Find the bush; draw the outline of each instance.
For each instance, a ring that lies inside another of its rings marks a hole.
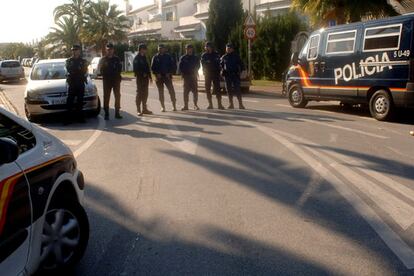
[[[291,12],[287,14],[281,15],[276,17],[266,16],[258,20],[256,28],[257,32],[257,38],[252,44],[252,67],[253,77],[256,79],[280,80],[283,72],[285,71],[290,61],[290,54],[291,43],[294,39],[297,33],[306,29],[306,25],[295,13]],[[230,36],[230,40],[238,49],[243,61],[247,64],[247,41],[244,37],[244,26],[240,23],[233,31]]]

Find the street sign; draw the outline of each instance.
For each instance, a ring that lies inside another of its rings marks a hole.
[[[254,40],[255,39],[257,34],[256,32],[256,28],[251,26],[250,27],[246,27],[245,30],[244,34],[245,34],[246,39],[250,40]]]
[[[249,14],[246,19],[244,25],[247,27],[255,27],[256,25],[255,21],[252,15],[250,14]]]

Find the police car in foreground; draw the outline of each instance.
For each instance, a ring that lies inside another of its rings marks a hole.
[[[62,112],[66,112],[67,90],[65,59],[52,59],[50,60],[39,60],[34,66],[31,71],[25,93],[25,109],[26,117],[31,121],[36,120],[39,116],[49,114]],[[101,109],[101,105],[99,97],[97,93],[97,87],[89,76],[87,78],[87,84],[85,85],[84,104],[83,110],[93,116],[98,116]]]
[[[77,263],[82,256],[87,246],[89,235],[89,225],[87,216],[82,206],[83,197],[84,181],[82,173],[78,170],[76,162],[70,150],[60,141],[39,128],[20,118],[0,108],[0,272],[1,276],[16,275],[31,275],[39,269],[43,272],[56,275]]]
[[[319,30],[311,34],[307,42],[300,53],[294,54],[293,63],[286,76],[286,85],[289,101],[293,107],[302,108],[310,101],[338,100],[347,104],[369,104],[371,115],[378,120],[389,120],[393,114],[395,107],[414,107],[414,14],[410,14],[391,18],[338,26]]]

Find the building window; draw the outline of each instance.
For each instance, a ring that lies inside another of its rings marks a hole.
[[[175,21],[175,16],[174,12],[170,11],[166,13],[166,21]]]
[[[364,52],[380,51],[395,50],[399,50],[402,26],[401,24],[397,25],[393,25],[378,27],[368,28],[365,30],[364,47]]]
[[[330,54],[353,53],[354,52],[357,30],[352,30],[354,31],[341,32],[328,34],[326,53]]]

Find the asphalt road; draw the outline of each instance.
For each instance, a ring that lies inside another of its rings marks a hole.
[[[305,109],[292,109],[286,99],[273,95],[250,95],[245,98],[246,110],[171,112],[161,114],[155,87],[151,87],[149,105],[156,115],[140,118],[136,116],[134,81],[124,81],[122,87],[123,120],[88,119],[86,124],[75,124],[65,127],[55,117],[40,124],[67,143],[73,150],[87,179],[86,204],[91,224],[90,242],[85,256],[73,274],[78,275],[175,275],[198,274],[347,275],[414,275],[414,138],[408,134],[414,128],[414,116],[408,112],[402,113],[396,122],[379,122],[370,118],[367,110],[360,109],[342,110],[337,103],[312,103]],[[1,84],[5,95],[23,115],[23,84]],[[182,106],[182,88],[177,86],[179,105]],[[202,93],[200,107],[205,108],[207,103]]]

